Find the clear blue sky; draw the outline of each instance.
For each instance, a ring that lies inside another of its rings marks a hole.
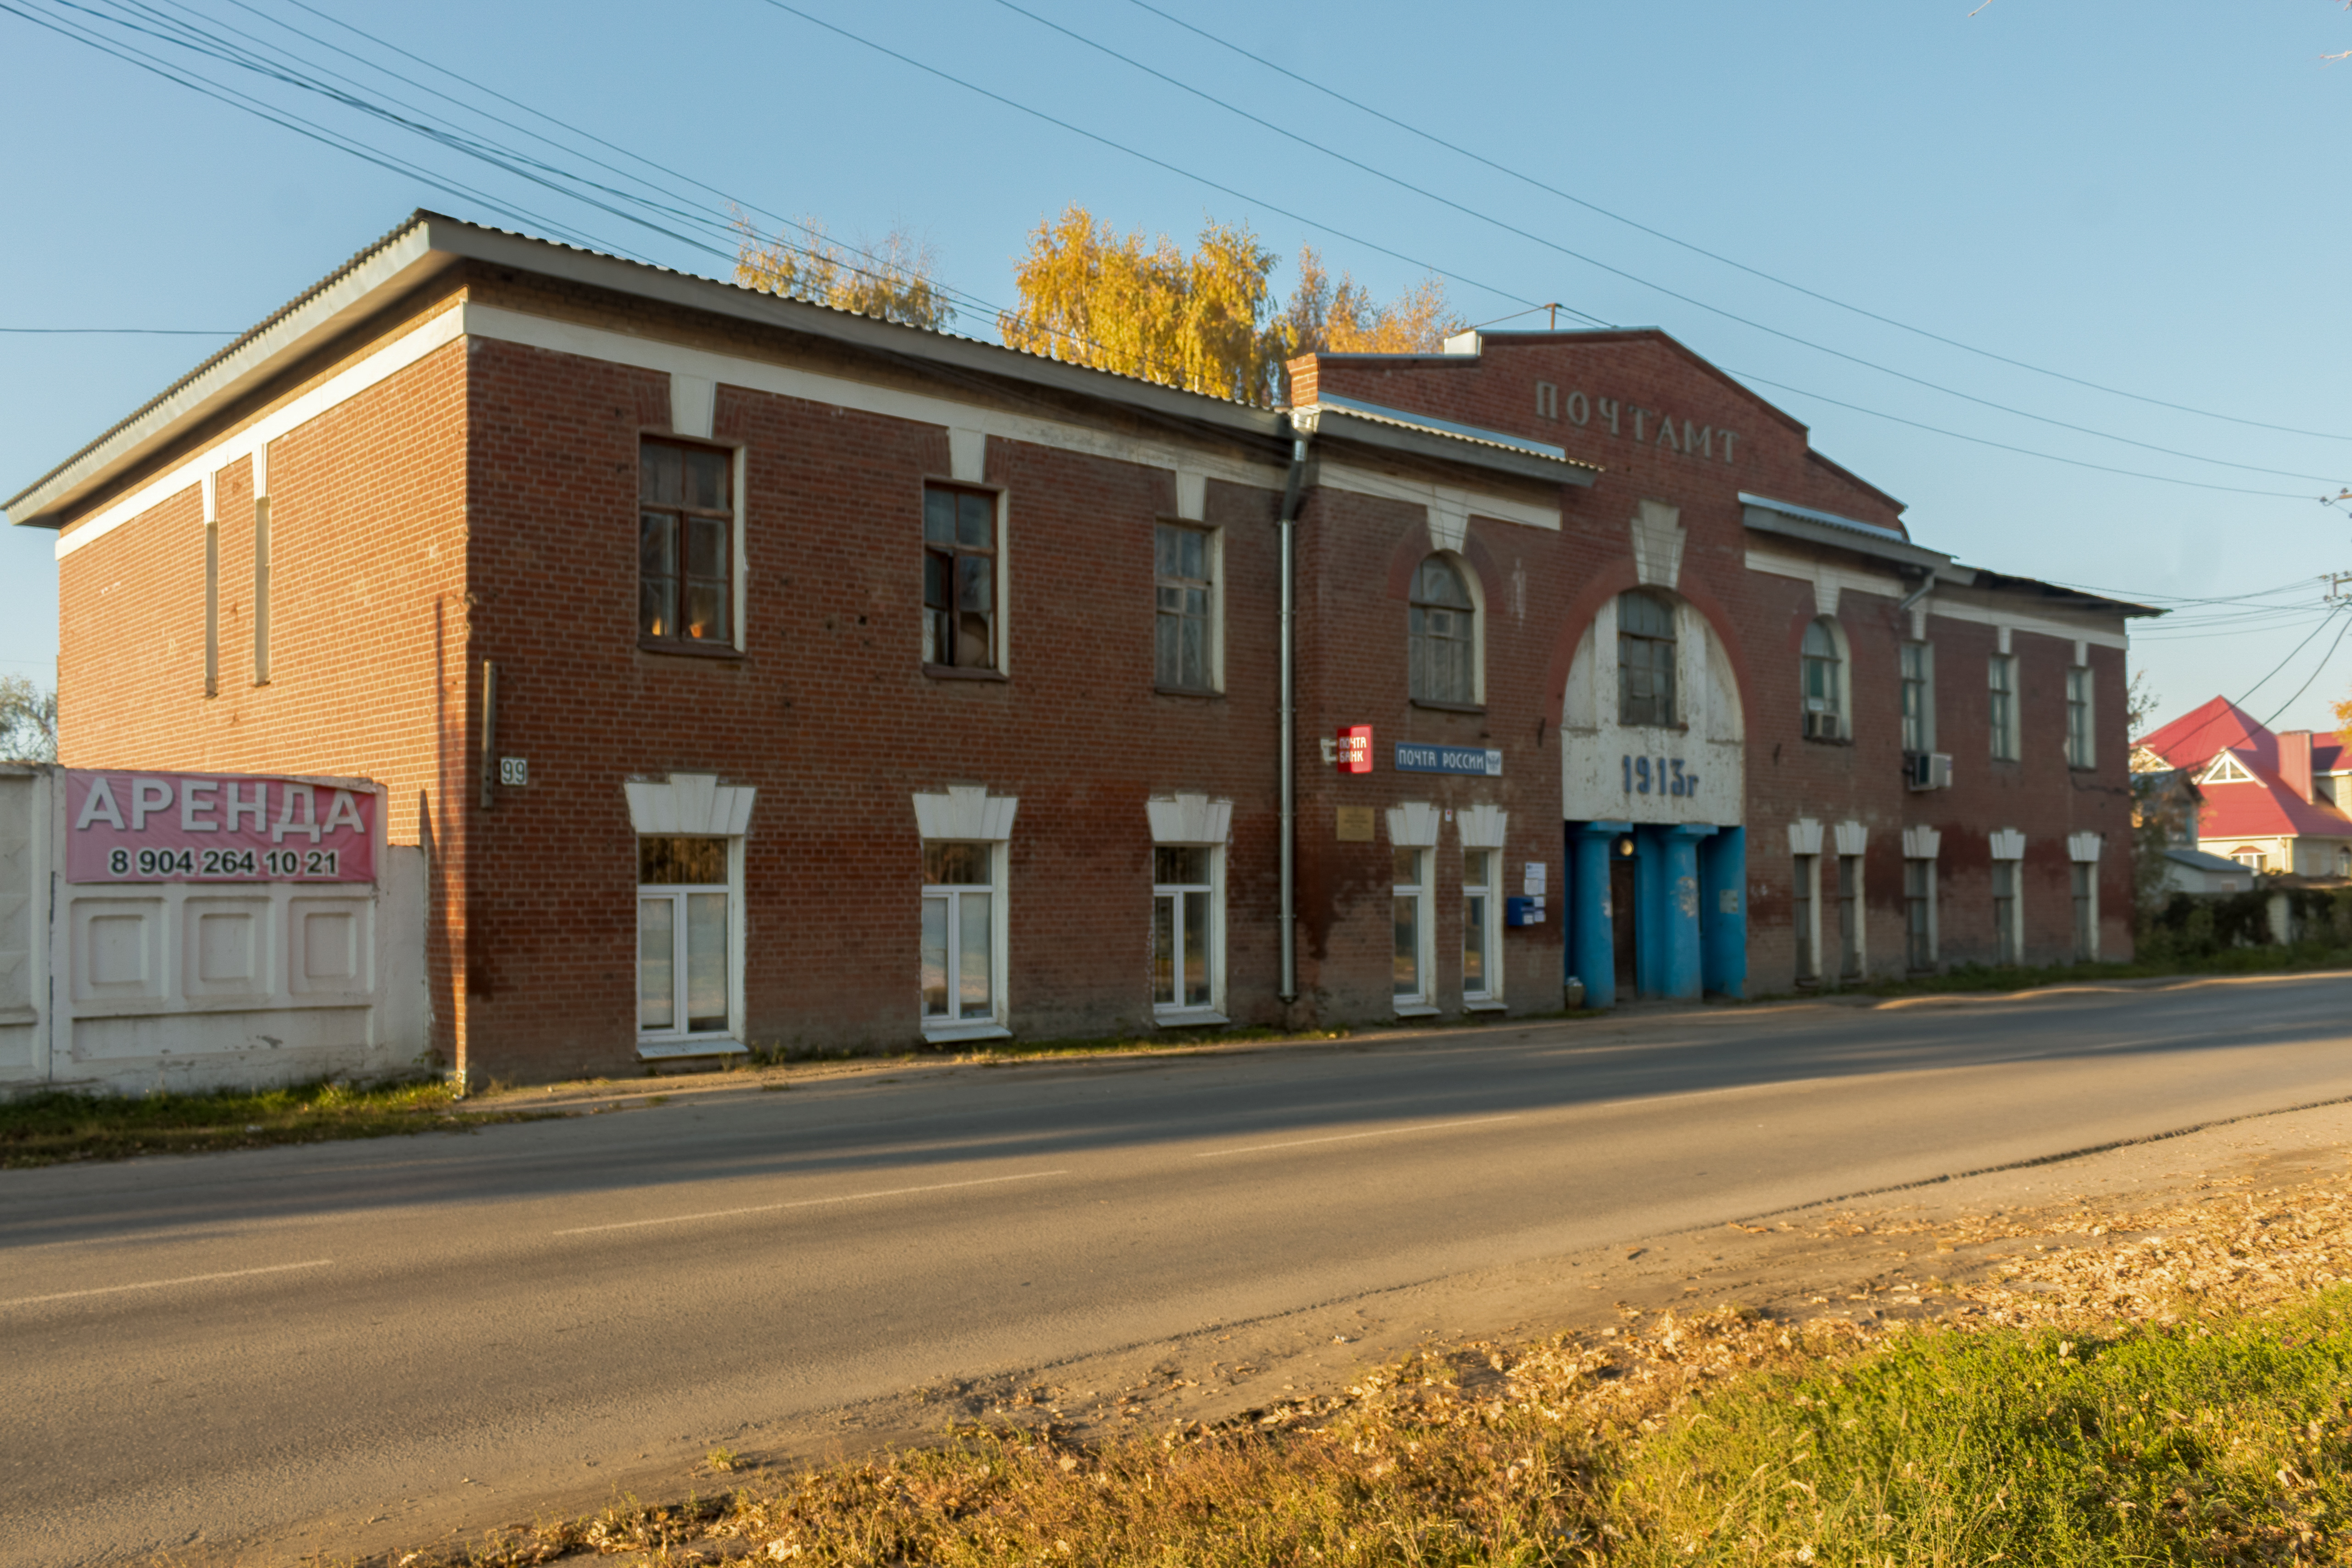
[[[980,97],[760,0],[354,6],[347,0],[154,0],[155,15],[247,28],[408,98],[419,95],[275,27],[273,16],[425,78],[325,18],[339,18],[767,211],[822,219],[848,239],[904,225],[934,242],[955,288],[1002,303],[1026,231],[1072,200],[1120,225],[1191,235],[1207,215],[1246,223],[1286,256],[1306,240],[1386,295],[1436,267],[1473,322],[1553,299],[1610,323],[1662,325],[1811,425],[1816,447],[1907,501],[1914,534],[1969,563],[2145,596],[2268,598],[2147,626],[2134,650],[2171,712],[2260,685],[2249,707],[2284,725],[2319,725],[2352,685],[2352,637],[2320,662],[2352,614],[2321,620],[2317,574],[2352,571],[2352,518],[2313,499],[2352,482],[2352,314],[2341,307],[2352,220],[2338,189],[2352,86],[2352,18],[2333,1],[1920,4],[1262,6],[1239,0],[1153,0],[1202,29],[1601,207],[1843,301],[2010,358],[2210,414],[2344,437],[2286,434],[2090,391],[1879,324],[1667,245],[1341,105],[1123,0],[1020,0],[1028,9],[1406,182],[1721,310],[1963,394],[2189,456],[2147,450],[1967,402],[1743,324],[1348,167],[1087,48],[993,0],[794,0],[801,9],[1240,192],[1230,195]],[[484,192],[468,198],[356,160],[0,13],[11,89],[0,98],[1,326],[245,329],[421,205],[544,232],[489,204],[527,207],[597,242],[685,269],[724,274],[725,260],[294,90],[206,65],[256,101],[284,105]],[[18,489],[209,353],[213,339],[0,335],[0,494]],[[12,529],[0,539],[0,671],[51,678],[57,629],[50,534]],[[2095,471],[1926,432],[1841,404],[2090,463],[2284,495],[2247,495]],[[673,199],[711,213],[719,199],[681,184]],[[446,77],[427,80],[512,117]],[[978,307],[959,326],[992,336]]]

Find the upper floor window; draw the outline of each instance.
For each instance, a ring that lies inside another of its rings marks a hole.
[[[1620,724],[1669,726],[1676,723],[1675,661],[1676,652],[1675,611],[1673,605],[1653,594],[1634,589],[1620,595],[1617,604]]]
[[[1833,740],[1846,738],[1845,664],[1842,637],[1834,622],[1824,616],[1808,625],[1800,648],[1804,735],[1809,738]]]
[[[1443,555],[1431,555],[1416,569],[1412,586],[1410,619],[1410,695],[1415,701],[1467,706],[1476,704],[1475,613],[1470,592],[1457,566]]]
[[[2016,657],[2009,654],[1994,654],[1989,659],[1989,721],[1990,752],[1994,759],[2014,761],[2019,756],[2016,671]]]
[[[641,442],[640,527],[640,638],[648,645],[676,648],[733,648],[734,514],[730,453],[721,449],[648,437]]]
[[[1155,563],[1157,602],[1155,631],[1155,682],[1163,689],[1202,692],[1215,690],[1214,626],[1213,542],[1209,531],[1162,522],[1155,527]]]
[[[997,497],[992,492],[927,485],[924,500],[924,605],[922,658],[927,666],[993,671],[1001,668],[997,601]]]
[[[2069,667],[2066,677],[2067,756],[2070,767],[2088,769],[2096,765],[2093,728],[2093,696],[2092,671],[2086,664]]]
[[[1902,712],[1902,748],[1908,752],[1927,752],[1935,750],[1935,719],[1933,695],[1933,646],[1924,641],[1905,642],[1899,650]]]

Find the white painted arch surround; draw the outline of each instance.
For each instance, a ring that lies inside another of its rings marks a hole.
[[[1744,821],[1744,712],[1727,647],[1706,617],[1664,584],[1644,584],[1671,600],[1675,609],[1678,731],[1618,724],[1617,600],[1613,595],[1584,630],[1571,662],[1562,707],[1562,808],[1565,820],[1739,825]],[[1699,774],[1697,791],[1684,796],[1625,792],[1621,757],[1680,757]]]

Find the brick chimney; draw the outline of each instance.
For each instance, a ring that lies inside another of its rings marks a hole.
[[[2281,732],[2277,737],[2279,749],[2279,773],[2284,783],[2307,803],[2314,799],[2313,732],[2307,730]]]

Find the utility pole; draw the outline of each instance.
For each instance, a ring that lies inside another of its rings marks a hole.
[[[2327,584],[2326,602],[2332,605],[2352,601],[2352,572],[2323,574],[2321,580]]]

